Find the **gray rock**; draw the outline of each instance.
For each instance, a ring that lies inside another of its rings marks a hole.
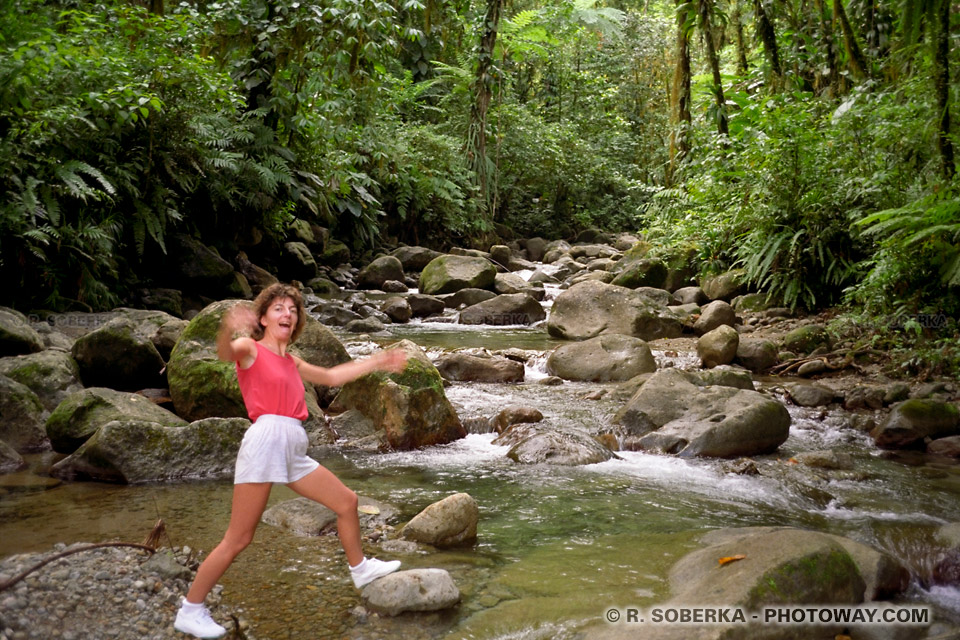
[[[674,369],[665,369],[655,373],[614,417],[614,422],[626,428],[624,448],[655,450],[687,456],[724,457],[746,456],[774,451],[788,436],[791,419],[785,407],[780,403],[754,391],[716,385],[701,386],[704,382],[699,378]]]
[[[301,497],[280,502],[264,511],[260,521],[298,536],[313,537],[335,532],[337,527],[337,516],[335,512],[311,499]],[[394,506],[363,496],[358,496],[359,517],[362,530],[372,530],[396,518],[397,510]]]
[[[796,461],[810,467],[820,468],[830,470],[854,470],[854,463],[852,458],[849,454],[830,450],[821,450],[819,451],[811,451],[799,453],[793,456]]]
[[[724,325],[735,327],[737,319],[733,308],[726,302],[720,300],[716,300],[702,307],[700,316],[694,324],[694,330],[696,334],[701,336],[718,327]]]
[[[537,237],[527,239],[522,243],[525,248],[528,259],[534,262],[542,262],[545,255],[547,246],[546,242],[543,238]]]
[[[30,324],[26,316],[13,309],[5,307],[0,307],[0,357],[14,356],[38,352],[44,350],[44,342],[40,335]]]
[[[936,439],[929,443],[926,450],[928,454],[954,458],[960,458],[960,436],[948,436],[948,437]]]
[[[402,297],[394,297],[386,300],[381,304],[380,310],[387,314],[393,322],[402,323],[409,322],[413,314],[412,310],[408,302]]]
[[[700,287],[691,286],[687,287],[683,287],[674,291],[673,295],[678,304],[695,304],[698,306],[702,306],[708,303],[710,300]]]
[[[191,580],[193,576],[193,572],[189,569],[177,561],[173,554],[168,551],[161,551],[154,554],[146,561],[141,566],[144,573],[153,573],[165,580],[172,580],[176,579],[185,580]]]
[[[656,371],[656,364],[649,347],[646,342],[640,339],[617,334],[597,336],[586,341],[559,347],[551,353],[547,361],[547,373],[569,380],[594,381],[600,382],[628,380],[639,374]]]
[[[782,345],[783,350],[801,354],[809,354],[818,347],[823,346],[829,346],[830,342],[829,338],[824,327],[820,325],[813,324],[799,327],[788,332],[783,338]]]
[[[170,280],[191,291],[217,296],[225,294],[234,282],[234,267],[213,249],[203,244],[197,239],[186,234],[175,234],[166,238],[167,256],[165,263],[165,273]]]
[[[71,395],[60,404],[47,420],[45,427],[53,449],[60,453],[71,453],[75,451],[100,429],[107,424],[115,421],[130,422],[146,422],[169,426],[186,426],[186,421],[174,414],[156,405],[141,395],[117,391],[105,388],[89,388]]]
[[[406,297],[407,302],[411,309],[413,317],[428,317],[437,314],[441,314],[444,310],[445,306],[443,300],[434,296],[422,294],[411,294]]]
[[[405,539],[442,548],[471,544],[476,541],[479,516],[479,508],[473,497],[466,493],[457,493],[432,504],[427,507],[402,528],[401,534]]]
[[[824,372],[828,369],[826,363],[821,360],[812,360],[802,364],[797,370],[797,375],[804,377],[810,377]]]
[[[730,364],[735,358],[739,344],[739,334],[732,326],[721,325],[701,335],[697,343],[697,352],[704,367],[711,368],[721,365]]]
[[[403,372],[392,374],[374,372],[344,385],[331,407],[331,411],[340,412],[350,409],[356,409],[375,422],[378,431],[385,431],[385,440],[390,448],[404,450],[451,442],[465,436],[466,432],[456,412],[443,391],[443,378],[420,347],[406,339],[392,345],[387,349],[402,349],[407,355],[407,363]]]
[[[497,265],[505,269],[509,269],[508,265],[513,258],[512,250],[507,245],[495,245],[490,248],[490,259]]]
[[[252,290],[258,293],[263,289],[280,281],[275,276],[266,270],[252,263],[245,252],[242,251],[237,254],[236,261],[238,270],[247,280]],[[318,289],[314,287],[315,292]]]
[[[701,283],[701,287],[705,295],[711,300],[722,300],[729,301],[743,291],[743,280],[745,272],[741,269],[735,269],[721,274],[704,277]]]
[[[519,425],[515,425],[507,430],[492,442],[496,444],[507,444],[516,439],[506,456],[515,462],[523,464],[545,464],[571,466],[592,464],[606,461],[617,456],[614,453],[591,437],[580,431],[569,429],[555,429],[539,426],[527,429],[518,429]]]
[[[311,312],[316,315],[316,319],[321,323],[328,326],[344,326],[354,320],[361,319],[361,315],[350,309],[345,308],[341,302],[336,302],[330,301],[321,303],[312,307]]]
[[[792,401],[799,406],[810,407],[823,406],[828,405],[836,399],[836,393],[832,390],[817,384],[795,383],[786,385],[787,391]]]
[[[4,442],[18,452],[40,451],[50,446],[42,419],[44,409],[37,396],[28,387],[0,374],[0,441]]]
[[[461,311],[459,318],[460,323],[473,325],[480,324],[501,326],[506,325],[527,325],[542,321],[546,318],[546,313],[540,303],[530,296],[524,293],[501,295],[468,307]]]
[[[490,290],[471,288],[465,288],[453,294],[443,296],[442,299],[446,308],[458,308],[462,305],[469,307],[484,301],[492,299],[498,295]]]
[[[872,431],[871,435],[878,446],[885,449],[898,449],[907,448],[921,443],[927,437],[935,439],[951,436],[960,435],[960,410],[955,406],[947,403],[930,400],[911,399],[896,405],[882,424]]]
[[[646,257],[633,260],[628,253],[613,270],[617,274],[611,283],[617,286],[622,286],[633,289],[640,287],[652,287],[661,289],[665,287],[668,271],[663,261],[657,258]]]
[[[156,347],[150,339],[138,334],[135,322],[121,317],[112,320],[78,339],[73,345],[72,354],[79,367],[81,378],[88,387],[107,387],[119,390],[130,391],[146,388],[165,387],[167,382],[161,373],[165,365],[164,361]]]
[[[70,354],[55,350],[47,350],[36,353],[0,359],[0,375],[4,375],[26,386],[35,393],[46,410],[53,411],[68,395],[83,389],[79,376],[79,368]]]
[[[376,580],[365,587],[361,595],[365,607],[382,615],[395,616],[405,612],[439,611],[453,607],[460,601],[460,592],[447,571],[440,569],[416,569],[407,571],[398,571]]]
[[[422,271],[432,260],[442,255],[441,253],[427,248],[416,246],[404,246],[396,249],[390,254],[399,260],[404,270],[416,272]]]
[[[525,293],[533,297],[539,296],[542,298],[543,292],[542,288],[538,289],[534,287],[520,276],[514,273],[498,273],[495,277],[493,289],[498,295],[507,294]]]
[[[376,424],[359,411],[352,409],[331,418],[330,425],[336,435],[341,439],[345,439],[349,441],[356,441],[374,435],[377,431]]]
[[[384,331],[386,328],[383,322],[374,317],[368,317],[349,321],[344,327],[344,330],[351,333],[376,333]]]
[[[468,288],[492,289],[497,271],[495,267],[485,258],[465,256],[443,255],[431,261],[422,271],[419,282],[419,292],[429,295],[451,293]]]
[[[588,281],[575,285],[557,297],[551,310],[547,325],[550,336],[567,339],[582,340],[608,333],[628,335],[648,340],[666,337],[678,337],[682,331],[680,319],[665,306],[657,305],[646,296],[633,290],[597,282]]]
[[[404,281],[404,271],[402,263],[397,257],[391,256],[382,256],[377,258],[359,271],[358,278],[358,287],[362,289],[382,289],[385,282],[389,280],[398,281]]]
[[[5,474],[17,471],[26,467],[26,463],[17,451],[3,440],[0,438],[0,474]]]
[[[134,483],[204,478],[231,478],[234,471],[236,457],[244,434],[250,423],[246,418],[208,418],[183,426],[163,426],[154,422],[127,419],[115,420],[103,425],[71,455],[54,465],[51,472],[56,477],[67,479],[85,479],[110,482]]]
[[[406,293],[409,289],[408,285],[404,282],[393,280],[387,280],[381,285],[381,289],[385,292],[390,293]]]
[[[462,352],[455,352],[449,354],[445,354],[438,359],[436,365],[441,376],[446,380],[501,383],[523,382],[525,372],[523,364],[510,359],[498,356],[475,355]]]
[[[506,407],[502,410],[492,419],[491,424],[495,432],[501,433],[514,424],[523,424],[536,423],[543,420],[543,414],[538,410],[534,408],[514,405]]]
[[[287,279],[294,279],[306,282],[316,278],[319,274],[317,262],[307,246],[307,245],[301,242],[287,242],[283,244],[282,265],[284,272],[290,277]]]
[[[852,388],[845,393],[844,400],[844,408],[848,410],[871,409],[880,409],[884,406],[885,390],[881,387],[870,385],[864,385]]]
[[[776,345],[770,340],[745,338],[741,337],[737,349],[735,361],[750,370],[756,372],[762,372],[772,367],[778,363],[778,350]]]

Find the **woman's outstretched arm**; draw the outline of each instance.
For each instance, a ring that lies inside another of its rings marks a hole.
[[[231,308],[223,315],[216,342],[218,356],[221,360],[240,363],[249,366],[256,357],[257,352],[254,340],[245,336],[236,338],[232,336],[238,331],[247,331],[256,326],[258,320],[254,311],[247,304],[241,303]]]
[[[406,365],[407,358],[405,352],[398,350],[380,351],[366,359],[344,363],[331,368],[325,368],[310,364],[295,356],[294,358],[302,379],[313,384],[331,387],[338,387],[373,371],[383,371],[394,373],[402,371]]]

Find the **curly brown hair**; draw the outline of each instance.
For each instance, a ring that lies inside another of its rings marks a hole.
[[[255,340],[259,340],[263,337],[264,329],[259,321],[267,312],[271,304],[277,299],[290,298],[296,304],[297,322],[291,334],[291,345],[300,336],[305,327],[306,321],[306,313],[302,296],[298,288],[289,284],[275,283],[263,289],[253,302],[253,307],[258,319],[257,325],[251,335]]]

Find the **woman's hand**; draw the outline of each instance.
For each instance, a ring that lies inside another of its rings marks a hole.
[[[247,333],[253,333],[258,325],[259,320],[253,308],[247,303],[242,302],[234,306],[224,313],[221,324],[222,330],[226,332],[228,337],[232,339],[234,333],[240,332]]]
[[[245,334],[254,332],[259,321],[254,310],[246,303],[241,303],[232,307],[222,315],[220,329],[217,336],[217,353],[220,360],[240,362],[243,368],[249,367],[252,363],[256,353],[256,348],[252,338],[245,336],[234,339],[234,333],[241,332]]]
[[[371,360],[377,370],[385,371],[391,373],[400,373],[405,369],[407,362],[407,355],[404,351],[397,349],[382,351],[370,357]]]

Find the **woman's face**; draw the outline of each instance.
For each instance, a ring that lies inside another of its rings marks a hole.
[[[293,299],[286,297],[273,299],[268,307],[266,312],[259,320],[264,329],[265,333],[269,333],[279,340],[289,341],[293,330],[297,327],[298,317],[297,306]]]

